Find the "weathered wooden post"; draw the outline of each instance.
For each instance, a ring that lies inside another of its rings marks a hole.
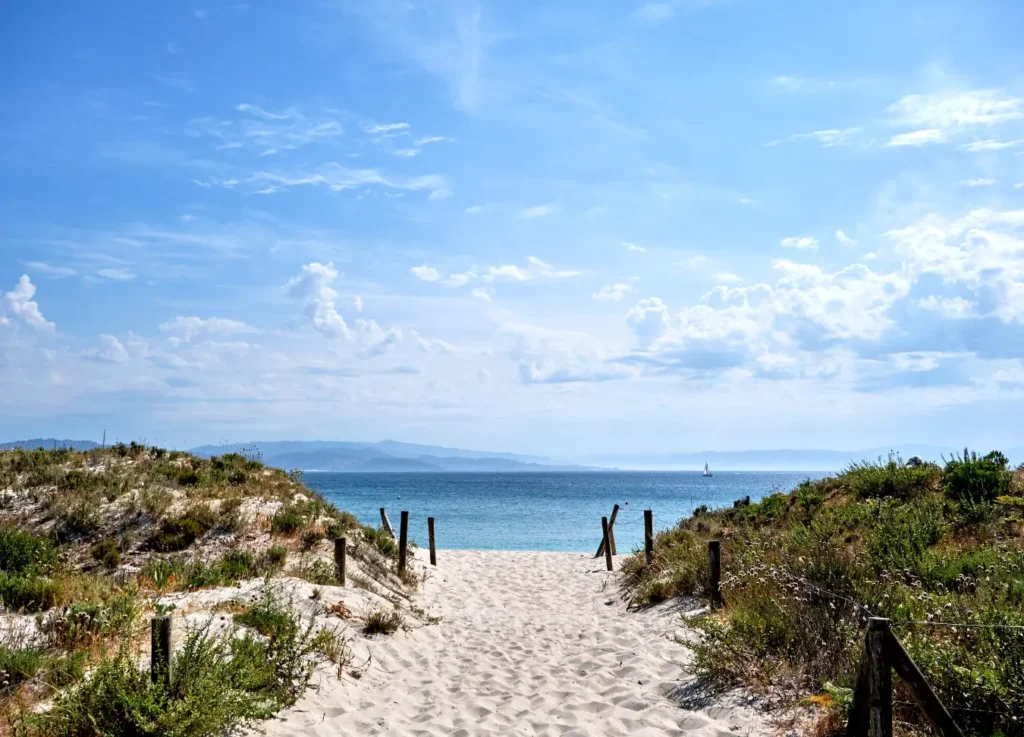
[[[345,537],[335,538],[334,559],[336,567],[336,575],[340,586],[346,586],[347,541]]]
[[[384,507],[380,507],[380,514],[383,527],[391,537],[393,540],[396,536],[394,530],[391,524],[387,515]]]
[[[401,511],[400,523],[399,556],[398,569],[399,573],[404,573],[407,567],[408,537],[408,511]]]
[[[166,688],[170,688],[171,678],[171,619],[168,615],[155,616],[151,621],[151,679],[153,683],[160,683]]]
[[[436,558],[434,521],[434,517],[428,517],[428,531],[429,545],[430,563],[433,567],[437,565]]]
[[[722,601],[720,589],[721,573],[721,552],[720,541],[713,540],[708,542],[710,576],[710,587],[711,607],[713,611],[722,608]]]
[[[644,542],[645,556],[645,564],[649,566],[653,560],[654,537],[653,530],[653,511],[649,509],[644,511],[645,538]]]
[[[868,707],[868,737],[892,737],[892,675],[890,665],[886,657],[887,643],[891,636],[890,619],[871,617],[868,621],[866,640],[866,646],[868,661],[867,697]]]
[[[611,542],[612,554],[617,556],[617,551],[614,538],[614,526],[620,506],[616,503],[613,507],[613,511],[609,521],[609,537]],[[605,542],[603,537],[595,557],[600,557],[604,552],[604,548]]]
[[[607,570],[612,572],[613,568],[613,564],[611,546],[609,543],[609,532],[608,517],[602,517],[602,524],[604,544],[604,548]]]

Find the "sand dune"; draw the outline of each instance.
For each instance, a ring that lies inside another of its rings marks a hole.
[[[699,710],[683,709],[676,696],[687,691],[687,651],[674,641],[680,622],[678,612],[666,607],[628,614],[602,561],[576,554],[523,552],[439,551],[439,568],[432,569],[416,604],[442,621],[369,643],[373,658],[362,678],[324,679],[319,690],[310,692],[296,707],[264,726],[269,736],[417,735],[425,737],[487,735],[628,735],[647,737],[683,734],[705,736],[770,733],[761,716],[746,706],[720,704]]]

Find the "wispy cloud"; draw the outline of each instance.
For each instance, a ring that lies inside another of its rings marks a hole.
[[[773,88],[781,92],[792,93],[798,92],[804,89],[807,85],[807,80],[797,77],[785,75],[779,75],[769,79],[769,85]]]
[[[971,152],[984,152],[997,151],[1017,147],[1024,146],[1024,139],[1003,141],[991,139],[972,142],[961,147],[964,150]]]
[[[971,179],[963,180],[959,183],[963,186],[971,188],[986,187],[994,185],[997,183],[995,179],[991,178],[975,178]]]
[[[551,204],[544,204],[527,207],[522,209],[519,214],[521,219],[534,219],[548,216],[554,214],[558,211],[557,205]]]
[[[639,253],[647,253],[646,248],[643,247],[631,242],[624,241],[620,243],[627,251]]]
[[[780,240],[780,245],[785,248],[789,248],[803,250],[817,250],[819,245],[818,239],[808,236],[800,237],[787,237]]]
[[[945,136],[942,130],[938,129],[924,129],[893,136],[885,145],[889,147],[914,147],[945,142]]]
[[[503,280],[508,281],[527,281],[539,278],[563,278],[577,276],[582,272],[575,270],[560,270],[534,256],[527,256],[527,266],[508,265],[490,266],[483,275],[483,279],[488,282]]]
[[[904,96],[888,108],[893,123],[921,129],[940,129],[978,125],[987,126],[1024,118],[1024,99],[1011,97],[1005,91],[997,89],[981,89],[961,92],[956,91],[932,94],[913,94]]]
[[[432,193],[441,192],[436,198],[443,198],[450,195],[445,178],[435,174],[411,177],[385,175],[375,169],[352,169],[331,161],[314,172],[300,172],[262,171],[252,174],[247,181],[253,183],[259,191],[270,194],[285,188],[299,186],[323,186],[333,191],[343,191],[369,186],[378,186],[388,189],[417,191],[428,190]]]
[[[71,267],[55,265],[39,261],[27,261],[24,265],[31,270],[42,273],[52,278],[63,278],[77,275],[78,271]]]
[[[135,273],[125,268],[107,268],[96,271],[97,276],[113,281],[120,281],[124,282],[134,280],[136,277]]]
[[[712,275],[712,279],[718,284],[728,284],[741,282],[743,278],[736,274],[731,272],[718,272]]]
[[[857,241],[851,237],[846,234],[842,229],[836,229],[835,236],[837,241],[844,246],[852,246],[856,245]]]
[[[592,293],[592,299],[600,301],[621,301],[633,288],[633,284],[626,282],[622,282],[604,286],[598,292]]]
[[[374,135],[385,135],[403,133],[407,132],[411,127],[409,123],[405,122],[398,122],[394,123],[368,123],[363,125],[363,130],[369,134]]]
[[[291,151],[307,145],[330,143],[344,135],[343,125],[334,117],[325,115],[308,116],[293,107],[278,111],[268,110],[250,103],[241,103],[234,108],[243,116],[232,119],[205,117],[192,119],[186,128],[186,133],[195,138],[204,138],[212,140],[218,150],[247,149],[256,151],[262,156],[269,156],[284,151]]]
[[[778,139],[768,142],[766,146],[774,146],[789,141],[813,140],[825,147],[843,146],[851,144],[856,136],[863,129],[859,127],[852,127],[843,129],[828,129],[805,133],[796,134],[784,139]]]
[[[159,330],[179,336],[187,342],[196,337],[206,335],[227,335],[253,333],[258,332],[257,329],[241,321],[217,317],[203,318],[192,316],[180,316],[160,324]]]

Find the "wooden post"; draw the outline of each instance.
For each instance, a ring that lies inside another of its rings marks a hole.
[[[867,695],[868,707],[868,737],[892,737],[892,680],[890,666],[886,658],[887,643],[891,636],[890,621],[884,618],[871,617],[868,622],[866,645],[868,661]]]
[[[610,544],[608,543],[609,537],[609,532],[608,517],[602,517],[602,528],[603,532],[604,548],[607,570],[612,572],[613,568],[613,564],[611,548]]]
[[[644,538],[645,562],[649,567],[653,561],[654,538],[653,527],[653,511],[648,509],[644,511],[645,539]]]
[[[847,724],[846,737],[867,737],[868,727],[868,697],[867,688],[869,665],[866,641],[862,652],[859,667],[859,674],[855,686]]]
[[[380,514],[382,522],[382,526],[393,539],[396,537],[394,530],[389,520],[384,507],[380,507]]]
[[[720,590],[721,570],[721,554],[720,541],[713,540],[708,542],[710,576],[710,589],[711,607],[713,611],[722,608],[722,599]]]
[[[406,572],[407,564],[408,523],[408,511],[401,511],[400,524],[399,553],[398,571],[401,573]]]
[[[162,683],[165,688],[169,688],[171,681],[171,618],[166,615],[154,617],[151,621],[151,679],[153,683]]]
[[[434,517],[428,517],[428,531],[429,545],[430,563],[433,567],[437,565],[436,558]]]
[[[922,710],[943,737],[963,737],[963,734],[930,686],[924,676],[896,637],[888,629],[888,636],[885,640],[885,656],[889,665],[908,685]]]
[[[334,555],[334,559],[336,567],[336,575],[340,586],[346,586],[347,541],[345,537],[340,537],[335,539]]]
[[[614,539],[614,532],[613,530],[619,509],[619,505],[615,503],[609,522],[609,535],[611,542],[612,554],[617,556],[617,552]],[[604,552],[604,548],[605,542],[603,537],[595,557],[600,557]]]

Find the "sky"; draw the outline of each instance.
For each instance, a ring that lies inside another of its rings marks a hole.
[[[397,440],[575,458],[605,452],[874,447],[909,442],[999,447],[1018,442],[1024,400],[1024,6],[1017,2],[694,0],[523,3],[454,0],[107,2],[0,5],[3,113],[0,117],[0,440],[39,436],[138,440],[176,447],[257,439]]]

